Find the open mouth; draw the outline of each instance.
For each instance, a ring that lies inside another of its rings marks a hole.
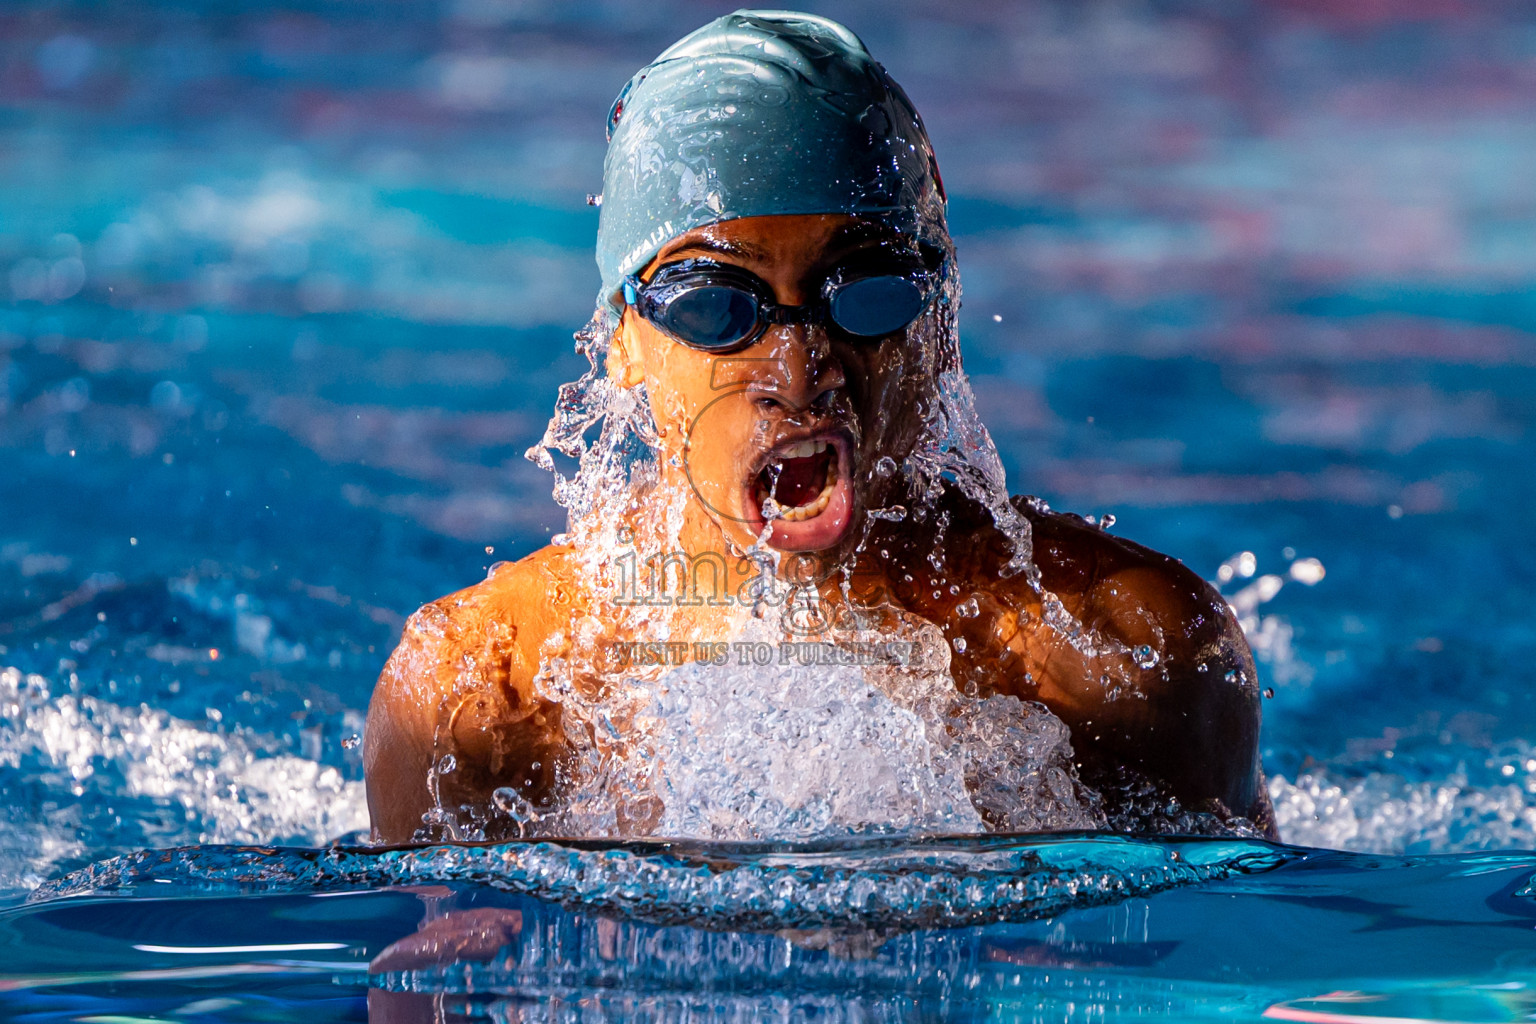
[[[836,437],[823,436],[779,446],[770,453],[749,484],[750,516],[759,532],[770,521],[773,526],[767,542],[780,550],[814,550],[834,545],[845,532],[851,517],[850,467],[846,463],[848,446]]]
[[[789,522],[799,522],[819,516],[828,506],[838,481],[837,451],[825,440],[799,442],[773,455],[755,480],[755,494],[760,508],[777,513],[776,518]]]

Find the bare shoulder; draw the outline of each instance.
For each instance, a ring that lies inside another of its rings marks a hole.
[[[1041,581],[1083,625],[1133,647],[1149,646],[1170,667],[1245,658],[1248,647],[1224,598],[1211,585],[1177,559],[1111,533],[1075,515],[1034,509],[1019,499],[1014,500],[1033,528],[1034,560],[1041,573]]]
[[[495,762],[507,746],[505,733],[510,728],[543,730],[548,722],[532,690],[541,646],[552,628],[555,591],[568,576],[563,549],[546,547],[515,563],[504,564],[476,584],[426,604],[408,619],[400,640],[383,669],[371,700],[365,737],[364,762],[370,813],[376,834],[389,841],[403,841],[419,826],[421,812],[436,799],[428,790],[430,768],[446,752],[469,764]]]
[[[538,661],[538,650],[548,632],[555,592],[567,573],[564,550],[548,546],[514,563],[503,563],[478,583],[424,605],[407,620],[399,643],[386,664],[376,694],[403,699],[413,707],[423,707],[467,689],[505,688],[525,689]]]
[[[1225,599],[1206,581],[1176,559],[1110,533],[1078,516],[1052,512],[1025,500],[1015,500],[1033,531],[1033,556],[1045,595],[1054,595],[1072,617],[1057,628],[1048,613],[1035,618],[1025,663],[1031,667],[1040,698],[1072,726],[1078,755],[1103,767],[1128,766],[1162,781],[1190,808],[1212,807],[1267,823],[1268,809],[1258,758],[1260,708],[1258,680],[1250,649]],[[1070,634],[1077,629],[1092,642],[1084,644]]]

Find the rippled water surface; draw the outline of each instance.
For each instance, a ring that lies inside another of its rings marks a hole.
[[[603,114],[630,73],[723,5],[520,0],[102,5],[14,0],[0,8],[0,885],[7,904],[0,1006],[9,1020],[278,1019],[363,1019],[364,963],[426,918],[485,909],[521,914],[511,961],[461,972],[462,1013],[506,1021],[536,1006],[559,1019],[862,1019],[1128,1015],[1517,1019],[1531,1012],[1528,861],[1504,850],[1536,848],[1531,508],[1535,371],[1531,173],[1536,151],[1536,17],[1520,3],[1364,2],[835,4],[922,109],[944,169],[965,289],[961,327],[966,364],[1014,488],[1076,512],[1116,515],[1115,531],[1175,555],[1221,586],[1245,620],[1267,687],[1264,760],[1286,842],[1342,850],[1144,895],[1088,883],[1084,898],[995,924],[865,935],[738,919],[702,932],[625,907],[559,906],[484,886],[473,857],[317,883],[295,868],[259,895],[233,896],[238,871],[209,851],[123,893],[22,904],[38,883],[136,849],[267,843],[314,849],[366,826],[358,745],[368,694],[406,614],[563,528],[544,473],[523,460],[563,383],[582,369],[568,339],[590,314]],[[721,939],[780,974],[737,974]],[[287,951],[145,952],[286,945]]]

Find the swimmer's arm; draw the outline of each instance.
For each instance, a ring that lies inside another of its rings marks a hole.
[[[1046,589],[1060,595],[1066,608],[1086,629],[1116,643],[1125,653],[1087,656],[1053,630],[1038,625],[1039,605],[1035,598],[1035,622],[1025,661],[1032,673],[1032,693],[1068,723],[1079,758],[1107,769],[1124,764],[1162,781],[1187,808],[1211,808],[1214,801],[1227,811],[1267,823],[1270,809],[1259,766],[1259,687],[1250,649],[1225,601],[1210,585],[1178,561],[1099,530],[1072,517],[1049,514],[1035,519],[1036,557]]]
[[[517,587],[483,584],[421,608],[410,620],[376,687],[367,724],[364,759],[367,795],[375,840],[392,843],[407,843],[423,822],[422,815],[440,804],[451,812],[466,803],[489,811],[495,789],[508,786],[535,806],[548,799],[562,751],[559,707],[533,696],[531,657],[518,642],[518,631],[512,620],[519,610]],[[453,770],[431,773],[451,753]]]
[[[1085,610],[1089,622],[1133,652],[1117,660],[1132,692],[1104,705],[1101,715],[1127,750],[1126,759],[1164,782],[1188,809],[1211,809],[1244,816],[1266,826],[1271,815],[1260,767],[1259,735],[1261,714],[1258,676],[1249,646],[1226,601],[1194,573],[1170,558],[1165,565],[1132,566],[1105,577],[1089,596]],[[1157,664],[1145,668],[1147,648],[1156,654]]]
[[[407,624],[399,644],[386,663],[373,693],[366,724],[364,748],[365,785],[373,838],[377,842],[408,843],[434,801],[428,782],[433,759],[434,735],[442,701],[439,682],[441,661],[446,655],[441,636],[433,636],[420,622],[423,612],[416,613]]]

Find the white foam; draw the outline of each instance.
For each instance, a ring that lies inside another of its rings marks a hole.
[[[974,698],[961,694],[949,674],[949,649],[936,626],[915,623],[900,633],[828,634],[836,643],[784,648],[778,626],[745,614],[728,649],[775,651],[769,664],[689,662],[650,678],[610,681],[600,701],[584,702],[569,681],[572,665],[559,662],[544,683],[558,688],[570,741],[581,751],[558,806],[534,824],[536,833],[571,835],[643,834],[717,840],[804,839],[873,832],[921,835],[1102,827],[1104,820],[1093,794],[1077,782],[1067,727],[1043,706],[1008,697]]]
[[[89,696],[53,692],[46,678],[0,668],[0,764],[46,782],[52,804],[26,808],[10,793],[12,807],[0,846],[0,888],[32,887],[48,875],[55,864],[88,852],[80,836],[85,831],[93,853],[105,838],[82,826],[85,806],[143,798],[177,807],[182,826],[177,833],[154,837],[160,843],[296,843],[316,845],[368,826],[362,782],[346,779],[337,768],[288,753],[280,738],[237,727],[231,729],[179,719],[146,705],[127,707]]]
[[[1300,774],[1293,782],[1280,775],[1269,780],[1269,789],[1283,841],[1300,845],[1382,854],[1448,853],[1483,850],[1536,848],[1536,760],[1528,754],[1507,759],[1506,766],[1518,766],[1507,784],[1476,784],[1463,766],[1442,777],[1417,781],[1396,773],[1374,771],[1353,777],[1338,777],[1326,769]]]
[[[985,830],[982,820],[969,801],[959,767],[930,738],[922,717],[881,689],[860,666],[828,666],[812,672],[791,665],[744,673],[732,667],[690,664],[656,685],[654,700],[636,726],[653,735],[657,792],[665,809],[657,833],[713,839],[812,838],[834,832],[870,831],[971,833]]]

